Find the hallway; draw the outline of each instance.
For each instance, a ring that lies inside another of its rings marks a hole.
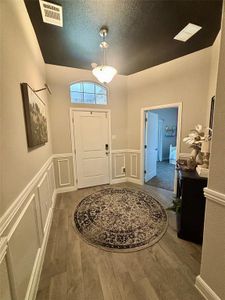
[[[124,299],[135,300],[197,300],[202,298],[194,286],[195,278],[200,269],[201,247],[197,245],[178,239],[174,230],[173,220],[174,216],[169,213],[169,220],[170,224],[168,230],[162,239],[153,246],[141,251],[129,253],[115,253],[104,251],[89,245],[80,239],[74,229],[72,223],[73,214],[76,204],[85,196],[104,187],[93,187],[59,195],[57,199],[53,217],[53,221],[46,253],[37,296],[36,300],[46,300],[50,299],[59,300],[63,299],[96,300],[109,300],[113,299],[120,300]],[[120,184],[116,186],[143,189],[150,192],[165,206],[169,206],[168,199],[172,200],[172,193],[158,190],[154,187],[146,186],[142,187],[131,184]]]

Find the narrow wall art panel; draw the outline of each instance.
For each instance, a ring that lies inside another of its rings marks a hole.
[[[21,87],[23,102],[25,120],[27,139],[28,148],[32,148],[43,145],[48,141],[47,123],[46,110],[45,104],[37,94],[33,90],[27,83],[21,83]]]

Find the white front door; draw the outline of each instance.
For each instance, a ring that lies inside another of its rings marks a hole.
[[[109,140],[109,119],[108,112],[79,111],[75,111],[74,114],[74,133],[75,143],[76,157],[78,188],[88,187],[92,186],[105,184],[109,183],[109,153],[110,149]]]
[[[155,113],[150,112],[146,112],[145,115],[146,120],[145,123],[145,182],[149,181],[152,178],[157,175],[157,166],[158,146],[158,115]]]

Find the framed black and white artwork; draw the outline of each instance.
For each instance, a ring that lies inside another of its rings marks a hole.
[[[23,102],[25,122],[27,139],[28,148],[34,148],[45,144],[48,140],[47,123],[46,110],[46,106],[44,102],[33,90],[27,83],[21,83],[21,87]]]

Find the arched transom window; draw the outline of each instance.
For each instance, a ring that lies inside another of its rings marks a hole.
[[[80,82],[74,83],[70,85],[70,92],[71,102],[75,104],[95,104],[106,105],[108,101],[107,96],[107,89],[103,86],[99,84],[93,82],[89,82],[84,81]]]

